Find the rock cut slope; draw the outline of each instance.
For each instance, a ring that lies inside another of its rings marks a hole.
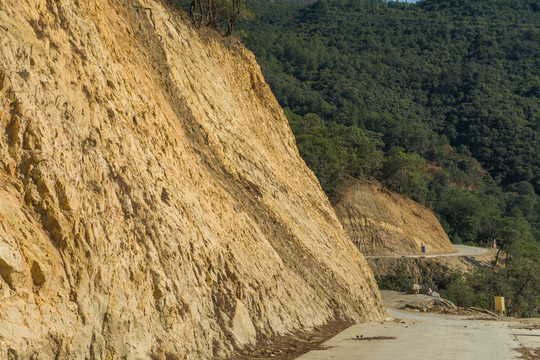
[[[427,254],[436,254],[453,253],[455,250],[435,215],[427,208],[404,196],[386,189],[378,182],[370,180],[355,180],[351,179],[348,187],[334,207],[337,215],[354,243],[364,255],[406,255],[421,254],[421,246],[425,245]]]
[[[176,14],[154,1],[99,0],[95,1],[7,0],[0,2],[0,242],[0,358],[78,359],[133,358],[174,355],[187,359],[224,358],[267,337],[300,328],[308,329],[337,317],[361,321],[386,317],[371,271],[342,228],[317,181],[300,158],[285,117],[264,81],[252,54],[240,45],[197,33]]]

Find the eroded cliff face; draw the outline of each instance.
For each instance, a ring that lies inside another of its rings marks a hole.
[[[300,328],[308,329],[338,316],[356,321],[381,319],[386,316],[370,269],[343,230],[318,183],[299,156],[289,126],[252,56],[241,45],[197,33],[177,15],[152,0],[127,1],[103,0],[91,1],[5,0],[0,3],[0,257],[0,358],[72,359],[145,358],[167,354],[189,359],[223,358],[266,337]]]
[[[427,254],[438,254],[455,252],[447,235],[442,228],[437,218],[429,209],[402,195],[389,191],[376,181],[366,180],[351,180],[348,187],[334,207],[337,215],[353,242],[364,255],[398,255],[421,254],[421,246],[425,245]]]

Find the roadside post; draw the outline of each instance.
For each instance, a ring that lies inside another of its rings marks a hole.
[[[495,311],[497,312],[504,313],[505,311],[505,304],[504,297],[499,296],[495,296],[494,299]]]

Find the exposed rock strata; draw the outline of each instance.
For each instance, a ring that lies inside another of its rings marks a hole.
[[[365,255],[392,255],[421,254],[421,246],[424,245],[428,254],[451,253],[455,251],[435,215],[427,208],[406,197],[388,190],[378,183],[370,180],[351,180],[348,187],[334,207],[337,215],[356,246]]]
[[[300,328],[308,329],[338,316],[358,321],[386,317],[371,271],[343,230],[318,183],[299,156],[285,117],[264,81],[252,54],[236,43],[202,36],[181,21],[180,16],[152,1],[99,0],[95,1],[9,0],[0,2],[0,307],[0,358],[75,359],[147,359],[150,353],[159,356],[174,354],[186,359],[221,358],[266,337]]]

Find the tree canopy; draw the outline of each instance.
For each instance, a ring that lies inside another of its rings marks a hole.
[[[377,178],[388,187],[420,202],[433,209],[452,241],[488,245],[496,238],[510,256],[503,275],[485,277],[496,283],[483,293],[492,296],[495,288],[512,298],[515,314],[532,310],[530,299],[538,296],[538,278],[526,275],[538,268],[540,241],[540,136],[540,3],[536,0],[424,0],[414,4],[376,0],[321,0],[313,2],[259,0],[248,4],[255,18],[240,25],[246,34],[245,43],[255,54],[266,79],[287,115],[301,154],[331,199],[338,195],[348,176]]]
[[[433,208],[455,241],[488,242],[491,234],[486,228],[486,217],[522,216],[538,231],[538,193],[540,189],[540,164],[538,127],[540,123],[540,8],[537,1],[475,0],[451,1],[425,0],[415,4],[374,0],[321,0],[313,3],[259,1],[248,4],[255,17],[241,25],[247,34],[245,43],[256,55],[265,77],[281,105],[285,108],[303,158],[319,178],[324,190],[331,196],[339,192],[347,176],[374,176],[388,186]],[[464,219],[453,216],[466,206],[471,208],[469,226],[463,226]]]

